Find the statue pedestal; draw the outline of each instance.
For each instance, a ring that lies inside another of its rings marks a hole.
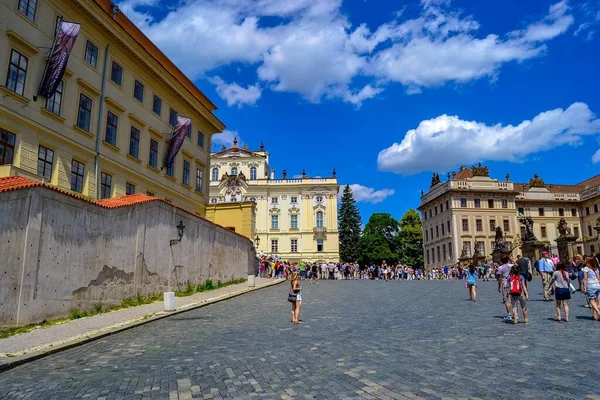
[[[460,257],[459,260],[459,266],[464,267],[468,265],[470,263],[471,259],[470,257]]]
[[[573,243],[579,239],[573,235],[562,235],[555,240],[557,244],[558,250],[559,258],[561,262],[572,260],[574,255],[573,248]]]
[[[538,255],[539,250],[546,247],[546,244],[538,240],[534,240],[536,241],[531,241],[523,243],[521,247],[523,256],[529,258],[531,261],[533,263],[541,258],[539,254]]]
[[[482,261],[485,260],[486,257],[482,255],[480,256],[473,256],[472,261],[473,265],[476,267],[480,266]]]
[[[511,253],[510,251],[495,249],[492,252],[492,258],[493,262],[497,264],[501,264],[501,261],[502,257],[512,254]]]

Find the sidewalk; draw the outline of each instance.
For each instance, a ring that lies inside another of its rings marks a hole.
[[[119,310],[84,318],[73,320],[57,325],[20,334],[4,339],[0,339],[0,372],[10,369],[16,366],[74,346],[79,345],[118,332],[176,314],[185,311],[211,304],[241,295],[245,293],[281,283],[286,280],[269,279],[257,277],[255,281],[256,287],[249,288],[247,282],[185,297],[176,297],[176,312],[163,312],[163,301]]]

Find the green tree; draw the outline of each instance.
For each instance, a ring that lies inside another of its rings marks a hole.
[[[351,189],[349,185],[346,185],[342,196],[338,215],[339,233],[339,241],[340,257],[342,261],[353,262],[358,259],[358,244],[361,234],[361,230],[362,220]]]
[[[390,264],[396,263],[399,259],[396,249],[397,247],[397,236],[399,228],[398,222],[388,213],[375,213],[370,218],[358,243],[359,260],[359,264],[364,267],[370,264],[378,264],[385,259]]]
[[[416,268],[422,268],[424,263],[423,256],[423,239],[421,219],[418,213],[413,208],[407,211],[399,222],[399,227],[400,229],[396,238],[397,240],[397,251],[401,262]]]

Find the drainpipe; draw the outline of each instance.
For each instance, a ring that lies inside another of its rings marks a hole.
[[[97,124],[96,141],[95,152],[95,173],[96,177],[95,194],[95,199],[99,198],[100,183],[99,166],[99,161],[100,135],[103,111],[104,106],[105,88],[108,63],[109,55],[109,44],[106,45],[102,79],[100,101],[98,117]]]

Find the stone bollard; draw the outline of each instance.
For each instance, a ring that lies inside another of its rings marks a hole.
[[[248,277],[248,287],[255,287],[255,275],[251,274],[249,274]]]
[[[175,293],[173,292],[165,292],[163,293],[164,303],[164,311],[175,311]]]

